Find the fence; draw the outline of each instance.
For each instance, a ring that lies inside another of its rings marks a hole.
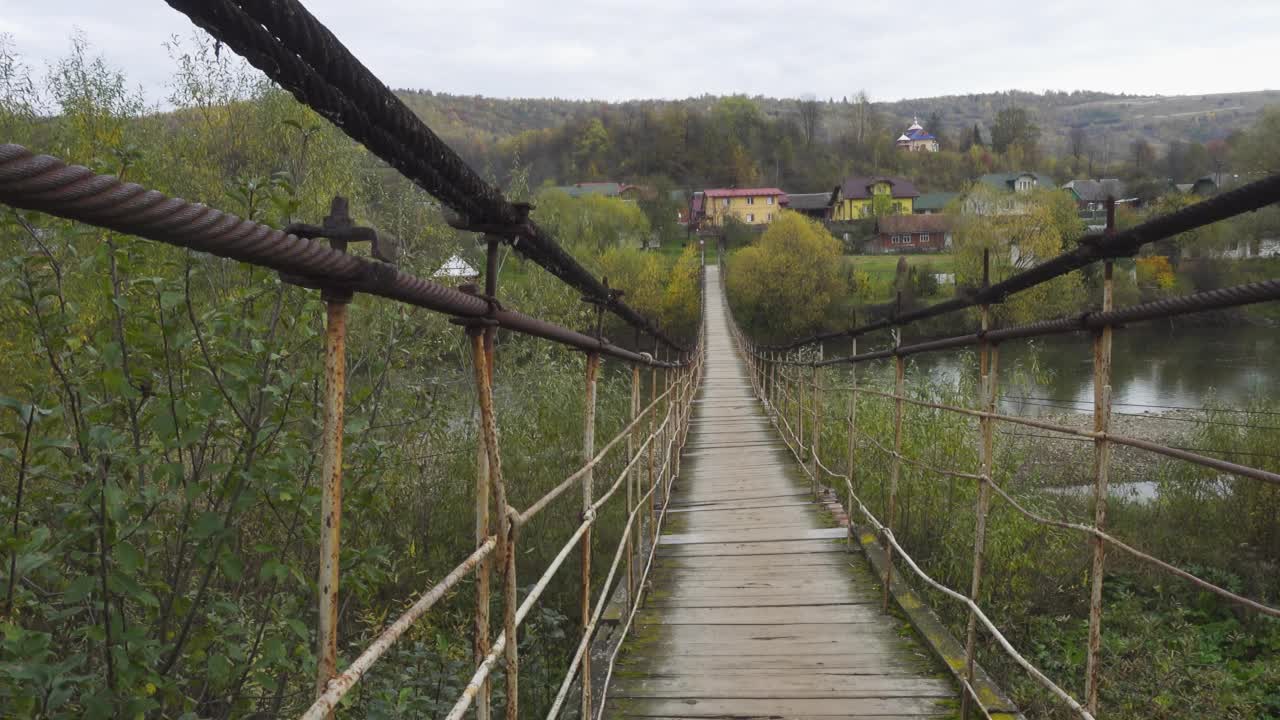
[[[702,371],[702,340],[684,347],[621,300],[621,293],[594,277],[528,217],[529,206],[509,203],[444,144],[295,0],[169,1],[177,8],[458,214],[450,222],[459,229],[484,233],[488,247],[485,287],[448,288],[394,268],[394,239],[352,223],[345,200],[336,197],[322,225],[293,224],[281,231],[11,145],[0,145],[0,202],[276,270],[286,282],[320,290],[326,309],[324,374],[316,699],[303,718],[331,717],[340,700],[410,627],[465,578],[476,576],[475,673],[447,717],[461,718],[474,703],[478,718],[490,718],[490,678],[501,660],[507,685],[506,718],[518,718],[519,658],[517,636],[522,623],[574,549],[581,551],[581,640],[548,717],[557,717],[577,676],[581,678],[581,717],[592,717],[590,646],[620,570],[625,576],[626,599],[634,616],[665,512]],[[355,293],[374,295],[450,315],[468,337],[480,416],[474,513],[476,549],[386,628],[343,672],[337,672],[347,307]],[[582,465],[530,506],[520,511],[508,504],[493,390],[495,333],[500,328],[548,340],[586,353]],[[505,243],[580,292],[596,308],[594,331],[582,333],[501,306],[496,282],[498,249]],[[520,599],[515,565],[522,527],[580,485],[582,521],[527,594]],[[596,386],[602,360],[608,356],[631,365],[630,422],[596,450]],[[591,574],[592,531],[601,509],[625,497],[627,521],[603,586],[593,589]],[[600,334],[605,311],[654,339],[654,354],[613,345]],[[624,451],[625,466],[600,497],[594,497],[595,469],[611,456]],[[502,630],[492,638],[489,613],[492,574],[501,576]],[[348,243],[370,242],[373,260],[347,253]],[[642,369],[651,371],[649,402],[641,402]],[[648,563],[635,568],[647,529]],[[659,344],[676,354],[673,360],[660,360]]]
[[[1078,248],[996,284],[989,283],[954,300],[835,333],[825,333],[782,345],[757,346],[733,323],[736,342],[749,364],[756,393],[768,405],[782,436],[811,479],[815,495],[822,475],[842,480],[852,522],[854,507],[881,539],[887,556],[882,603],[887,611],[895,553],[925,584],[968,609],[963,672],[955,673],[962,688],[962,715],[976,709],[989,717],[974,687],[977,625],[981,625],[1012,660],[1081,718],[1093,719],[1098,711],[1105,550],[1110,547],[1253,612],[1280,618],[1280,609],[1238,594],[1136,548],[1106,532],[1111,448],[1122,445],[1272,485],[1280,485],[1280,474],[1110,432],[1112,335],[1122,324],[1280,299],[1280,281],[1269,280],[1120,308],[1113,308],[1113,258],[1135,254],[1145,244],[1280,200],[1280,174],[1119,233],[1114,231],[1114,203],[1108,203],[1108,229],[1102,234],[1085,236]],[[1016,650],[977,603],[985,579],[984,548],[993,493],[1033,523],[1083,534],[1092,542],[1085,700],[1080,703]],[[1093,333],[1093,430],[997,413],[999,346],[1001,341],[1083,331]],[[1093,525],[1062,521],[1031,512],[993,480],[993,443],[996,424],[1005,422],[1093,441]],[[926,574],[895,537],[899,479],[904,463],[931,474],[977,483],[971,584],[966,594],[945,586]],[[1063,318],[998,329],[991,326],[990,305],[1012,294],[1096,262],[1104,262],[1102,308]],[[974,471],[937,467],[903,453],[903,417],[906,404],[978,419],[978,466]],[[911,355],[977,345],[979,353],[978,409],[961,407],[909,397],[905,385],[905,359]],[[975,333],[904,345],[896,328],[892,348],[858,354],[857,337],[977,305],[981,329]],[[831,390],[848,391],[844,472],[836,472],[820,457],[824,395]],[[863,444],[891,458],[888,478],[880,478],[887,501],[883,520],[875,516],[864,501],[858,453]],[[858,427],[857,407],[860,396],[893,402],[893,435],[890,447]],[[895,384],[893,393],[858,386],[857,366],[880,359],[893,359]],[[840,337],[851,339],[851,355],[827,359],[802,357],[802,347]],[[844,363],[853,367],[848,387],[823,387],[822,370]]]

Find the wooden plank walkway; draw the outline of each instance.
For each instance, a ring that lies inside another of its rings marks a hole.
[[[604,718],[880,718],[954,717],[957,690],[900,621],[880,613],[878,585],[860,557],[846,554],[844,534],[811,500],[809,485],[773,429],[752,391],[745,365],[735,352],[720,297],[718,266],[707,267],[707,353],[706,372],[652,574],[649,594],[623,649],[609,689]]]

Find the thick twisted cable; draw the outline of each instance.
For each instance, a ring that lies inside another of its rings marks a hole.
[[[297,98],[314,109],[437,198],[474,222],[504,226],[524,225],[516,249],[559,278],[602,304],[624,321],[680,352],[688,350],[660,331],[654,323],[613,296],[608,289],[536,225],[522,218],[520,212],[482,179],[346,49],[324,26],[296,2],[245,2],[243,8],[226,0],[165,0],[210,33],[233,48]]]

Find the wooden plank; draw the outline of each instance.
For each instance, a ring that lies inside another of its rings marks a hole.
[[[771,528],[756,531],[732,532],[734,531],[694,532],[681,534],[661,535],[659,545],[701,544],[734,542],[745,543],[798,540],[844,539],[848,533],[842,528],[819,528],[815,529],[795,528],[785,528],[775,529]]]
[[[889,654],[845,650],[838,653],[771,654],[765,655],[747,653],[713,656],[668,656],[659,658],[631,656],[624,658],[619,665],[633,675],[639,672],[658,674],[713,674],[718,675],[751,671],[862,674],[878,674],[910,671],[921,674],[928,666],[929,658],[920,651]]]
[[[874,604],[849,604],[838,605],[806,605],[763,607],[672,608],[664,611],[642,610],[636,614],[636,622],[641,625],[757,625],[761,623],[776,625],[809,624],[873,623],[880,624],[884,622],[884,616]]]
[[[825,550],[821,552],[776,554],[763,558],[753,555],[687,555],[678,557],[666,552],[656,558],[654,567],[656,571],[678,569],[709,571],[714,570],[728,572],[736,568],[757,568],[775,566],[783,566],[794,568],[812,565],[835,567],[841,569],[852,569],[849,556],[842,550],[837,554]]]
[[[754,556],[805,553],[833,553],[848,554],[844,543],[827,540],[809,540],[793,539],[767,542],[727,542],[692,545],[660,545],[659,554],[663,557],[718,556],[750,555]]]
[[[808,482],[752,392],[749,373],[736,356],[721,303],[706,304],[709,357],[668,518],[644,603],[615,673],[604,718],[751,718],[901,720],[952,715],[955,689],[912,638],[901,636],[897,621],[880,613],[876,580],[863,564],[851,564],[845,529],[824,527]],[[708,297],[717,297],[718,272],[708,267]]]
[[[946,680],[897,675],[889,676],[863,675],[816,675],[804,672],[781,674],[765,670],[748,675],[703,675],[657,676],[624,679],[614,684],[610,694],[622,698],[716,698],[720,699],[883,698],[946,698],[954,695],[954,690]]]
[[[798,716],[821,717],[862,718],[868,715],[908,717],[923,717],[936,716],[945,712],[947,707],[937,697],[895,698],[807,698],[785,699],[755,698],[733,699],[709,698],[650,699],[627,699],[622,704],[625,717],[732,718],[793,718]]]

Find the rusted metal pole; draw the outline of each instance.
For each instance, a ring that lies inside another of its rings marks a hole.
[[[490,625],[490,609],[492,558],[486,557],[476,566],[476,597],[473,658],[477,668],[484,660],[491,650]],[[490,532],[490,497],[488,455],[479,407],[476,410],[477,428],[477,443],[475,505],[475,539],[477,546],[486,542]],[[488,720],[490,716],[490,698],[491,682],[486,679],[476,696],[476,720]]]
[[[977,605],[981,588],[981,582],[985,567],[985,536],[991,500],[991,476],[994,464],[994,432],[996,421],[990,417],[982,417],[980,421],[980,475],[975,518],[975,537],[970,599]],[[992,343],[986,345],[980,355],[980,370],[982,375],[980,385],[981,401],[987,413],[994,413],[998,396],[999,345]],[[966,632],[966,676],[971,686],[975,679],[976,627],[976,615],[970,610]],[[971,699],[966,692],[962,697],[962,717],[967,717]],[[987,325],[987,306],[983,305],[983,327]]]
[[[505,716],[509,720],[518,719],[519,668],[517,615],[518,607],[516,564],[516,524],[513,517],[513,511],[508,502],[502,474],[495,409],[493,404],[492,373],[484,329],[471,326],[468,330],[471,338],[474,369],[484,446],[486,451],[488,475],[498,513],[497,542],[497,554],[503,566],[504,614],[504,630],[507,640],[504,646],[507,703]]]
[[[861,496],[861,491],[856,466],[857,430],[857,365],[853,363],[850,367],[850,377],[851,381],[849,399],[847,450],[847,463],[846,467],[852,492]],[[847,550],[852,553],[854,536],[853,509],[854,497],[847,497],[845,505],[846,516],[849,520],[847,540]],[[851,339],[851,356],[857,356],[857,337]]]
[[[658,412],[656,405],[657,395],[657,371],[656,367],[651,370],[650,391],[650,403],[648,429],[648,435],[649,439],[647,468],[648,480],[647,487],[651,492],[655,487],[655,471],[657,439],[655,435],[656,419]],[[657,528],[656,524],[657,514],[656,508],[658,503],[657,492],[652,492],[648,503],[650,544],[651,549],[656,543],[657,537]]]
[[[342,505],[342,471],[345,389],[345,349],[348,295],[335,294],[330,297],[326,292],[325,377],[325,391],[323,407],[322,470],[323,479],[321,513],[320,552],[318,583],[319,609],[316,696],[323,694],[330,679],[336,676],[339,599],[340,528]]]
[[[768,378],[766,388],[766,398],[769,400],[770,410],[776,414],[776,352],[770,351],[767,366],[767,372]]]
[[[811,479],[811,488],[815,501],[818,496],[818,489],[819,455],[821,447],[822,429],[821,373],[819,366],[814,366],[812,370],[811,384],[812,388],[812,400],[811,404],[813,413],[812,426]]]
[[[970,592],[969,597],[974,603],[978,603],[984,566],[986,524],[991,498],[990,482],[993,462],[994,419],[982,416],[979,423],[980,444],[979,449],[980,480],[976,499],[974,549]],[[981,342],[979,353],[980,375],[978,407],[989,413],[994,413],[997,394],[998,347],[985,340],[985,332],[990,329],[990,305],[982,304],[980,312],[980,327],[984,338]],[[965,676],[972,688],[974,679],[977,619],[971,608],[967,620],[965,650]],[[961,698],[961,719],[969,718],[973,698],[965,691]],[[983,287],[989,283],[990,251],[984,249]]]
[[[595,454],[596,385],[600,356],[596,353],[587,353],[586,368],[583,441],[582,461],[590,463]],[[581,540],[581,625],[584,635],[588,632],[591,621],[591,549],[592,528],[588,526]],[[581,718],[592,718],[591,675],[591,661],[589,652],[584,654],[581,669]],[[593,490],[594,474],[593,469],[588,469],[584,475],[582,487],[584,520],[588,520],[593,502]]]
[[[633,562],[634,547],[632,530],[628,529],[626,539],[627,605],[631,604],[636,592]],[[638,416],[640,409],[640,370],[639,365],[632,365],[631,419],[633,423]],[[635,509],[635,498],[639,495],[637,491],[639,469],[633,465],[628,472],[627,485],[627,509],[628,518]],[[628,461],[634,460],[636,456],[636,437],[638,430],[634,428],[628,437],[627,446]],[[642,513],[637,516],[643,517]]]
[[[895,357],[895,378],[894,454],[891,465],[889,496],[885,527],[893,533],[895,522],[898,484],[901,470],[901,461],[905,384],[905,359],[899,355]],[[887,613],[892,579],[893,548],[891,543],[885,542],[886,562],[882,594],[882,611]],[[895,339],[895,344],[900,345],[900,332]]]
[[[1093,552],[1091,574],[1090,614],[1086,676],[1086,707],[1092,715],[1098,712],[1102,610],[1102,596],[1105,568],[1105,543],[1096,536],[1093,540]],[[1109,432],[1111,409],[1112,338],[1113,329],[1109,324],[1094,336],[1094,432],[1105,433]],[[1105,533],[1108,495],[1110,444],[1104,436],[1095,440],[1094,526]],[[1113,261],[1107,260],[1104,265],[1103,312],[1111,311],[1113,300]],[[1108,227],[1114,233],[1114,201],[1108,200]]]
[[[794,383],[795,409],[796,428],[798,449],[804,451],[804,423],[805,409],[804,405],[805,398],[803,374],[799,366],[796,366],[795,371],[796,373]],[[797,359],[799,359],[799,351],[797,351]]]
[[[489,456],[483,415],[477,402],[477,468],[475,498],[475,540],[478,547],[487,541],[491,532],[490,519],[491,492]],[[478,565],[476,571],[476,608],[473,649],[476,666],[482,663],[491,650],[490,626],[491,580],[494,562],[492,557],[487,556]],[[490,298],[496,297],[498,254],[501,238],[490,235],[487,239],[485,279],[485,295]],[[491,389],[494,369],[494,342],[497,326],[487,325],[483,332],[485,386]],[[487,677],[476,696],[476,720],[488,720],[491,715],[491,680]],[[498,551],[497,557],[505,568],[502,552]],[[500,522],[505,510],[499,506],[498,515]],[[503,546],[504,538],[499,537],[498,544]],[[481,385],[477,385],[477,392],[482,393]]]

